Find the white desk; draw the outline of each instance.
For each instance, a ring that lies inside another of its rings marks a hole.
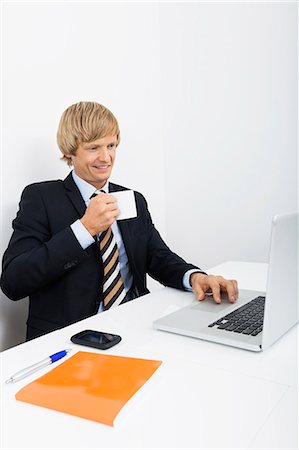
[[[1,386],[2,394],[2,449],[56,449],[125,448],[136,449],[155,448],[297,448],[298,417],[297,413],[298,395],[297,373],[298,355],[297,327],[293,329],[266,352],[256,353],[206,342],[153,329],[152,321],[167,312],[184,306],[193,300],[193,294],[162,287],[154,293],[42,337],[10,349],[1,354],[2,360]],[[79,350],[102,352],[72,344],[69,339],[71,335],[86,328],[97,329],[122,335],[121,343],[108,350],[110,354],[163,360],[163,364],[118,414],[113,427],[17,401],[13,397],[21,387],[50,370],[51,366],[13,385],[5,385],[3,381],[18,370],[64,348],[74,348],[70,355]],[[213,269],[209,272],[237,279],[241,288],[265,290],[267,264],[228,262]]]

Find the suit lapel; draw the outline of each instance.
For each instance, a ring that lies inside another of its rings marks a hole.
[[[121,234],[128,259],[132,274],[135,274],[137,270],[136,270],[134,254],[133,253],[133,240],[131,231],[128,220],[121,220],[117,222]]]
[[[64,181],[64,185],[66,190],[66,193],[68,197],[74,206],[78,213],[80,217],[83,215],[86,209],[86,206],[84,201],[77,186],[74,181],[71,172],[66,178]]]
[[[129,221],[125,220],[116,221],[119,228],[123,241],[129,262],[132,270],[135,266],[133,254],[132,243],[132,236],[129,224]],[[119,186],[109,182],[109,192],[111,193],[123,190],[125,189]]]

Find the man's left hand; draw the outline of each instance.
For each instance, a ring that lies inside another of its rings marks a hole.
[[[215,303],[221,303],[221,292],[226,292],[230,302],[233,303],[237,300],[238,296],[238,285],[236,280],[228,280],[220,276],[211,275],[207,275],[200,273],[193,273],[190,277],[190,282],[193,291],[197,299],[200,301],[204,300],[207,293],[212,293]]]

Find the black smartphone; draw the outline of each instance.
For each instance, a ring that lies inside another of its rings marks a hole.
[[[85,330],[72,336],[71,339],[72,343],[83,345],[100,349],[104,350],[109,348],[115,345],[121,341],[121,337],[118,335],[92,330]]]

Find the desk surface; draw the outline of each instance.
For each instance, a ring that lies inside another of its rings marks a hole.
[[[167,313],[184,306],[193,300],[193,294],[163,287],[153,293],[32,341],[25,343],[1,353],[2,431],[1,449],[39,449],[134,448],[138,449],[155,448],[298,448],[298,380],[297,376],[298,354],[298,340],[296,326],[266,352],[255,353],[152,329],[153,320]],[[72,354],[79,350],[102,352],[70,343],[70,336],[86,328],[102,330],[122,335],[121,343],[110,349],[109,354],[162,360],[163,363],[154,375],[133,397],[119,413],[112,427],[25,403],[16,401],[14,395],[23,386],[47,372],[50,366],[13,385],[5,385],[4,381],[14,372],[64,348],[73,348]],[[228,262],[214,268],[209,272],[238,279],[240,288],[265,290],[267,265],[258,263]]]

